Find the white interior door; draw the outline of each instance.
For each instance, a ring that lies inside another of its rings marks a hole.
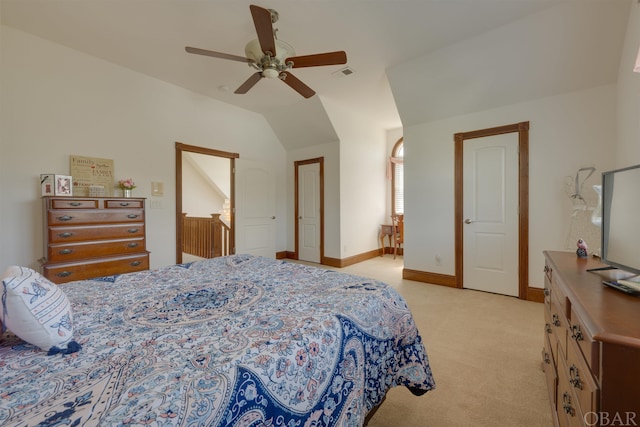
[[[321,262],[320,245],[321,236],[320,227],[321,222],[320,201],[320,163],[311,163],[298,166],[298,258],[305,261],[319,263]]]
[[[463,184],[464,223],[463,230],[463,287],[518,297],[518,133],[505,134],[469,140],[464,143],[463,154],[464,173]]]
[[[236,254],[249,254],[271,258],[275,258],[275,179],[271,173],[258,165],[239,159],[237,163],[236,208]]]

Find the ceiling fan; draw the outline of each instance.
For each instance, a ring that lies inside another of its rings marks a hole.
[[[273,23],[277,22],[279,16],[277,11],[260,7],[255,5],[250,5],[250,9],[256,30],[258,38],[251,41],[245,46],[245,57],[186,46],[185,50],[189,53],[237,61],[247,63],[258,71],[248,78],[234,93],[239,94],[245,94],[259,81],[263,78],[279,79],[306,98],[312,97],[316,93],[287,70],[294,68],[346,64],[347,60],[345,51],[340,51],[300,56],[296,56],[292,46],[276,38],[276,31],[273,27]]]

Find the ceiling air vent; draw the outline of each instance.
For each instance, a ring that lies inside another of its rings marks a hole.
[[[332,73],[332,75],[336,78],[342,78],[350,75],[354,73],[353,69],[347,66],[339,70]]]

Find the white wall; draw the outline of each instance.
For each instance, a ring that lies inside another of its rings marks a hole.
[[[205,178],[194,166],[192,162],[187,160],[187,153],[183,152],[182,179],[183,188],[182,197],[182,212],[187,214],[188,217],[194,217],[211,218],[211,214],[221,213],[225,199],[224,195],[213,187],[210,181]],[[227,172],[230,170],[229,159],[225,159]]]
[[[597,171],[584,186],[585,190],[599,181],[599,174],[613,165],[615,156],[616,114],[616,85],[607,85],[591,89],[408,127],[404,128],[405,160],[405,268],[414,270],[454,275],[454,151],[453,134],[525,121],[530,121],[529,186],[530,207],[529,214],[529,250],[530,286],[542,287],[543,250],[564,250],[571,225],[572,204],[565,191],[566,177],[574,177],[578,168],[595,165]],[[435,262],[436,254],[442,259],[442,266]]]
[[[356,112],[346,110],[329,100],[324,100],[323,103],[340,139],[340,237],[341,241],[340,258],[346,258],[377,249],[379,224],[388,222],[385,217],[385,208],[388,203],[385,192],[386,148],[386,132],[374,124],[366,117],[361,116]]]
[[[37,260],[43,255],[42,215],[38,179],[41,172],[68,174],[70,154],[114,159],[116,179],[130,176],[137,182],[136,195],[160,201],[161,209],[147,209],[147,246],[151,253],[151,267],[155,268],[175,262],[175,141],[198,146],[239,153],[240,159],[255,160],[272,170],[279,189],[284,185],[285,151],[262,116],[219,102],[8,27],[1,26],[0,132],[1,142],[0,177],[1,204],[0,209],[0,269],[13,263],[38,268]],[[284,217],[286,192],[278,191],[276,206],[282,206],[277,224],[276,247],[284,249],[286,244]],[[151,181],[164,181],[164,197],[150,197]]]
[[[295,161],[324,157],[325,233],[324,256],[336,259],[342,259],[368,252],[378,248],[378,235],[379,225],[385,221],[385,207],[388,202],[385,189],[386,145],[387,133],[371,123],[367,119],[349,111],[345,111],[327,99],[323,99],[323,104],[340,140],[312,146],[287,150],[287,189],[290,202],[287,206],[289,221],[288,246],[292,251],[295,247],[294,234],[294,180],[295,176],[294,165]]]
[[[640,5],[634,4],[631,8],[627,27],[627,31],[619,70],[617,94],[618,98],[617,108],[618,114],[618,140],[616,162],[616,168],[620,168],[640,164],[640,73],[633,73],[632,71],[640,46]]]

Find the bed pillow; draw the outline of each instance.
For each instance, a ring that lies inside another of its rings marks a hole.
[[[80,346],[73,340],[73,318],[70,303],[62,289],[35,271],[26,267],[12,266],[3,273],[0,294],[1,299],[0,308],[0,318],[3,330],[6,328],[25,341],[53,354],[60,352],[67,353],[78,351]]]

